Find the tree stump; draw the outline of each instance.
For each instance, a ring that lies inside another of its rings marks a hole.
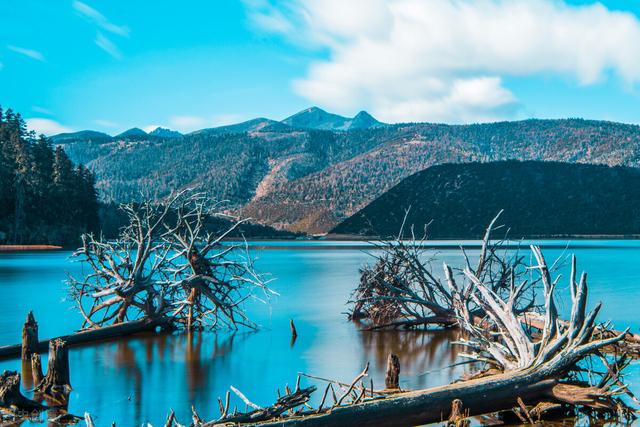
[[[41,383],[44,377],[42,369],[42,366],[40,354],[35,353],[31,355],[31,369],[33,382],[37,387]]]
[[[399,389],[399,382],[400,364],[398,356],[394,354],[389,354],[387,362],[387,365],[385,381],[385,385],[387,389]]]
[[[35,319],[32,311],[29,311],[25,322],[23,327],[22,336],[22,360],[30,363],[32,354],[37,352],[39,340],[38,337],[38,325]]]
[[[64,341],[60,339],[50,340],[48,360],[47,374],[36,389],[37,392],[56,397],[68,393],[71,389],[69,368],[68,349]]]

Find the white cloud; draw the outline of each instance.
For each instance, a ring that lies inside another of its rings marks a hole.
[[[61,133],[71,132],[75,131],[73,129],[65,126],[54,120],[43,118],[30,118],[25,120],[28,129],[33,130],[38,134],[44,134],[50,136]]]
[[[254,12],[249,15],[249,18],[251,24],[258,28],[271,32],[287,33],[293,30],[294,28],[291,22],[281,12],[276,9],[266,0],[244,0],[245,6]]]
[[[45,59],[42,53],[36,50],[20,47],[12,45],[8,45],[7,48],[14,52],[30,58],[38,61],[45,62]]]
[[[72,5],[75,11],[88,20],[99,27],[103,30],[122,36],[129,36],[130,31],[128,27],[114,24],[109,21],[104,15],[95,9],[83,2],[75,0]]]
[[[128,27],[114,24],[107,19],[102,13],[83,2],[76,0],[72,3],[73,9],[81,16],[97,27],[96,36],[94,40],[95,44],[115,59],[122,59],[122,53],[116,44],[108,37],[104,33],[110,33],[122,37],[129,37],[130,31]]]
[[[596,84],[612,74],[629,86],[640,81],[640,22],[632,13],[612,11],[601,4],[571,6],[560,0],[352,0],[289,0],[276,7],[265,0],[245,1],[252,22],[267,31],[282,34],[297,43],[320,48],[328,51],[328,59],[312,62],[306,75],[293,83],[294,90],[314,103],[345,113],[365,107],[385,121],[436,120],[455,122],[487,121],[513,117],[519,108],[515,95],[504,86],[504,78],[538,75],[556,75],[566,77],[582,85]]]
[[[96,36],[95,41],[96,45],[109,54],[109,55],[118,60],[122,59],[122,54],[117,46],[109,39],[100,32],[98,32]]]

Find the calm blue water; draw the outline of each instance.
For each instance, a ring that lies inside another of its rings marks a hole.
[[[116,421],[119,426],[133,426],[148,422],[161,426],[170,408],[175,410],[182,423],[189,423],[192,403],[203,417],[210,419],[218,416],[216,398],[224,395],[231,385],[241,390],[254,402],[267,406],[275,400],[277,388],[294,384],[298,372],[349,381],[359,373],[368,360],[371,364],[371,375],[376,385],[382,386],[387,355],[391,352],[399,354],[402,366],[401,387],[420,388],[447,383],[464,372],[462,367],[441,369],[458,360],[449,342],[455,338],[451,332],[361,332],[345,319],[346,302],[358,279],[358,268],[371,259],[363,242],[257,242],[252,244],[258,259],[257,270],[271,273],[274,280],[270,286],[281,294],[268,305],[253,302],[248,309],[262,328],[254,333],[218,333],[154,335],[70,349],[72,392],[69,411],[78,414],[91,412],[99,426]],[[41,338],[71,333],[82,321],[66,298],[64,282],[67,273],[80,274],[80,265],[67,262],[70,252],[0,253],[0,345],[19,343],[26,312],[33,310],[39,323]],[[611,320],[619,329],[629,325],[637,333],[640,329],[640,268],[640,241],[576,241],[566,249],[567,241],[546,241],[545,255],[549,260],[568,253],[577,253],[579,267],[589,272],[590,302],[605,301],[600,320]],[[451,248],[451,242],[443,242],[434,251],[439,264],[443,259],[455,265],[461,261],[460,250]],[[636,393],[640,392],[640,369],[634,366],[628,379]],[[289,318],[295,319],[299,339],[290,344]],[[0,361],[0,369],[20,370],[19,360]]]

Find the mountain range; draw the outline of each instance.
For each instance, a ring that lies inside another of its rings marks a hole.
[[[410,175],[437,164],[511,160],[539,160],[633,166],[640,164],[640,126],[580,119],[538,120],[462,125],[424,123],[382,124],[363,111],[351,119],[311,107],[282,121],[260,118],[233,125],[200,130],[183,135],[156,133],[143,134],[141,130],[129,131],[114,137],[91,131],[52,136],[53,143],[62,145],[73,160],[85,164],[96,173],[97,186],[104,201],[122,201],[146,197],[161,199],[177,188],[196,187],[215,198],[228,201],[228,208],[231,212],[251,217],[254,221],[279,228],[310,233],[325,233]]]
[[[317,107],[311,107],[279,121],[263,118],[258,118],[239,123],[194,131],[189,134],[215,134],[269,131],[280,131],[291,130],[295,128],[304,129],[313,129],[337,131],[345,131],[357,129],[365,129],[385,126],[385,124],[378,121],[365,111],[361,111],[354,117],[350,118],[327,112]],[[74,142],[102,142],[124,140],[164,139],[179,138],[185,135],[177,131],[165,128],[159,127],[148,133],[138,127],[134,127],[114,136],[101,132],[89,130],[53,135],[51,139],[54,143],[59,144]]]

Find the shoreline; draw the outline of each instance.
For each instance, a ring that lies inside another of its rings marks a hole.
[[[377,242],[384,240],[377,236],[371,236],[336,234],[328,234],[324,236],[319,235],[294,238],[278,238],[268,237],[264,238],[256,237],[246,239],[247,242],[253,242],[255,248],[266,249],[289,249],[293,247],[304,248],[305,243],[320,242],[329,243],[333,242],[342,244],[334,247],[337,249],[356,249],[364,246],[369,247],[368,243]],[[617,241],[640,240],[640,235],[554,235],[552,236],[543,236],[527,237],[519,239],[508,239],[508,246],[514,246],[523,241],[537,241],[541,240],[563,242],[572,241],[576,242],[585,241]],[[474,247],[482,239],[478,238],[462,237],[458,238],[452,237],[443,238],[436,237],[423,240],[423,246],[441,248],[454,247],[459,248],[461,245],[465,247]],[[0,253],[19,252],[38,252],[68,250],[73,250],[77,247],[42,244],[10,245],[0,245]],[[268,245],[277,242],[289,242],[294,244],[290,246]],[[595,246],[584,246],[581,242],[570,246],[576,248],[583,247],[597,247]],[[328,249],[334,246],[322,245],[316,249]],[[240,241],[236,238],[226,238],[225,241]],[[354,242],[353,245],[343,244],[348,242]],[[387,240],[394,240],[392,237]]]
[[[571,235],[551,235],[529,236],[518,238],[506,238],[511,241],[530,240],[616,240],[640,240],[640,235],[636,234],[628,235],[608,235],[604,234],[582,235]],[[390,237],[386,239],[375,236],[340,234],[328,234],[324,237],[312,237],[307,240],[332,241],[368,241],[395,240],[395,237]],[[429,237],[424,241],[478,241],[482,240],[482,236],[478,237]]]
[[[37,251],[52,251],[59,250],[63,249],[63,246],[34,244],[35,245],[0,245],[0,252],[16,252]]]

